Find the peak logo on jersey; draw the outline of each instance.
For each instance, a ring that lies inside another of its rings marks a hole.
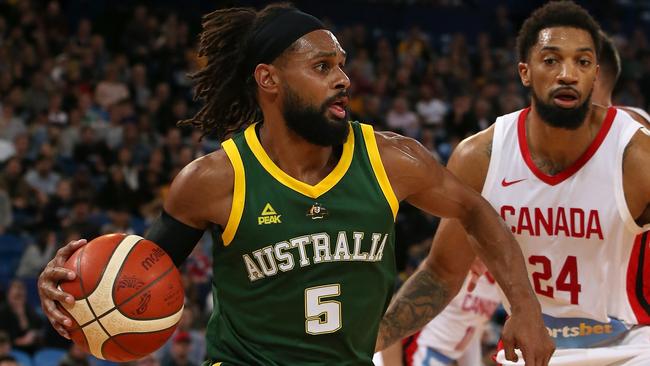
[[[504,177],[501,183],[501,184],[503,187],[507,187],[523,181],[527,179],[526,178],[512,181],[506,181],[506,180]]]
[[[281,218],[282,215],[278,214],[268,202],[262,211],[261,215],[258,218],[258,225],[262,225],[282,223]]]

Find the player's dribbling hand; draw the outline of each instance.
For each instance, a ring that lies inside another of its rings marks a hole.
[[[73,296],[58,289],[57,286],[60,281],[67,280],[73,280],[76,276],[75,272],[63,267],[68,258],[79,248],[88,242],[84,239],[72,241],[65,246],[58,250],[55,256],[47,265],[39,277],[38,282],[38,290],[42,308],[48,319],[56,331],[64,337],[71,339],[64,326],[72,326],[72,321],[61,312],[57,308],[55,301],[64,302],[69,304],[73,304],[74,300]]]
[[[526,366],[547,366],[555,349],[555,344],[544,325],[539,307],[537,306],[513,312],[504,325],[502,336],[502,340],[506,359],[513,362],[518,362],[518,357],[515,352],[515,348],[518,348],[522,353]]]

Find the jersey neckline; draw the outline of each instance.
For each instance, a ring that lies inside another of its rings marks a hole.
[[[326,193],[340,181],[351,165],[354,149],[355,137],[350,123],[348,135],[343,147],[340,159],[334,168],[328,175],[315,185],[311,185],[301,181],[289,175],[277,166],[268,155],[262,146],[258,138],[255,130],[257,123],[249,126],[244,133],[244,137],[248,145],[256,158],[261,165],[272,177],[285,186],[299,193],[311,198],[315,199]]]
[[[607,113],[599,131],[596,136],[587,149],[574,163],[560,172],[554,175],[549,175],[541,171],[534,163],[532,159],[527,141],[525,121],[527,116],[530,111],[530,106],[521,111],[518,118],[517,128],[518,140],[521,153],[526,164],[535,176],[544,182],[550,185],[557,185],[570,177],[586,164],[596,152],[604,140],[612,125],[616,114],[616,108],[609,107]]]

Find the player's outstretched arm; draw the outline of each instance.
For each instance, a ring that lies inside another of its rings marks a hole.
[[[200,235],[211,222],[225,227],[231,206],[234,177],[232,166],[225,153],[220,150],[194,161],[184,168],[174,180],[163,207],[169,216],[185,227],[186,232],[194,231]],[[40,275],[38,282],[39,295],[44,313],[56,331],[68,339],[70,337],[64,326],[72,325],[71,320],[56,308],[56,301],[74,303],[74,297],[58,289],[57,285],[60,281],[74,280],[76,273],[62,266],[78,248],[86,244],[86,239],[71,242],[59,250]],[[171,236],[169,228],[161,224],[159,218],[145,237],[163,247],[177,263],[185,259],[201,236],[178,236],[178,231]]]
[[[510,360],[516,359],[514,347],[520,348],[528,365],[546,365],[554,349],[542,320],[540,307],[529,283],[522,253],[515,239],[489,203],[478,194],[484,181],[489,161],[490,130],[461,144],[450,160],[449,167],[461,180],[439,164],[423,146],[413,140],[394,135],[384,136],[378,134],[377,139],[382,159],[398,199],[403,199],[429,213],[448,218],[441,223],[429,255],[419,268],[404,285],[391,304],[380,326],[377,348],[382,349],[419,329],[442,310],[458,291],[477,253],[495,277],[513,306],[512,315],[504,331],[504,343]]]

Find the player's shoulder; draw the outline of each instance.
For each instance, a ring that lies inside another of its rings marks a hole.
[[[219,182],[223,185],[227,185],[227,181],[231,181],[234,174],[231,162],[223,149],[219,149],[204,156],[197,158],[185,166],[178,174],[174,181],[184,186],[188,186],[201,187]],[[213,189],[213,186],[208,189]]]
[[[219,212],[214,206],[219,206],[231,197],[234,184],[234,171],[232,165],[225,152],[221,149],[192,161],[183,168],[174,179],[171,185],[165,201],[165,209],[170,213],[174,212],[176,218],[185,218],[187,222],[193,222],[199,224],[205,221],[215,221],[215,212]]]
[[[631,165],[634,167],[642,167],[647,166],[648,162],[650,162],[650,130],[642,126],[632,137],[629,142],[624,151],[623,159],[625,166]]]
[[[459,143],[452,155],[452,159],[460,159],[464,161],[469,160],[479,162],[488,163],[492,153],[492,147],[495,128],[494,124],[484,130],[466,138]]]
[[[416,139],[388,131],[375,131],[374,133],[380,155],[389,177],[428,171],[435,174],[434,165],[439,165],[435,155]]]
[[[456,175],[459,179],[479,192],[482,190],[487,174],[492,153],[492,148],[495,126],[494,124],[488,128],[461,141],[455,149],[450,158],[447,166],[450,171]]]
[[[374,131],[375,140],[376,140],[378,148],[382,155],[387,154],[395,154],[402,151],[407,151],[421,153],[427,150],[420,142],[413,138],[401,135],[391,131]]]

